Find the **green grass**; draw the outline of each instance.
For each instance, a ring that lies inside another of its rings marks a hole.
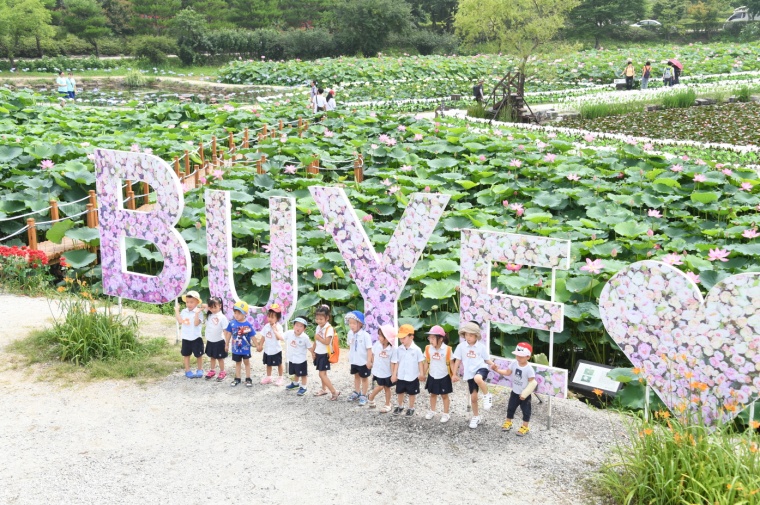
[[[648,423],[637,421],[630,425],[629,441],[621,444],[613,455],[614,461],[604,467],[598,481],[601,493],[611,499],[613,503],[663,505],[698,503],[702,504],[735,505],[760,503],[760,461],[757,450],[760,439],[754,430],[747,433],[738,432],[730,425],[721,426],[714,430],[701,426],[686,426],[673,419],[665,412],[658,412],[663,423]]]
[[[582,105],[579,111],[581,119],[587,120],[616,115],[622,115],[635,112],[640,112],[644,107],[647,102],[642,101],[638,102],[614,103],[587,103]]]
[[[665,109],[682,108],[690,107],[694,105],[696,98],[696,92],[690,88],[683,91],[670,95],[663,96],[662,100],[662,104]]]

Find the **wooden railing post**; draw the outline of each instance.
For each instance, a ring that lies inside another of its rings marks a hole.
[[[283,129],[283,121],[281,120],[279,120],[279,130],[282,131]]]
[[[307,169],[307,172],[313,174],[319,174],[319,160],[315,158],[309,165]]]
[[[355,182],[359,183],[363,182],[364,178],[363,173],[363,160],[362,155],[358,155],[356,160],[354,162],[354,168]]]
[[[194,165],[194,180],[195,186],[196,188],[200,186],[201,185],[200,178],[200,168],[198,164]]]
[[[301,116],[299,116],[298,119],[298,127],[299,131],[301,129],[303,124],[303,120]]]
[[[146,182],[142,182],[142,204],[146,206],[149,202],[149,186]]]
[[[249,147],[249,130],[247,126],[244,130],[243,143],[243,148],[247,148],[246,149]]]
[[[180,169],[179,158],[176,156],[175,155],[173,164],[174,166],[174,171],[178,178],[180,177]]]
[[[212,138],[211,150],[212,154],[212,164],[216,166],[217,164],[217,147],[216,138],[214,135]]]
[[[228,141],[228,145],[230,152],[234,152],[235,148],[234,136],[232,131],[230,131],[229,134]]]
[[[202,165],[206,164],[205,163],[205,158],[203,142],[199,142],[199,147],[198,152],[199,150],[199,155],[201,162]]]
[[[38,246],[37,242],[36,227],[34,218],[28,218],[27,221],[28,228],[27,232],[28,238],[28,247],[32,250],[37,250]]]
[[[49,202],[51,207],[50,212],[50,216],[52,221],[58,221],[59,219],[59,212],[58,203],[56,200],[52,199]]]
[[[184,159],[185,171],[186,175],[190,173],[190,167],[191,165],[190,160],[189,153],[186,149],[184,152]]]
[[[268,134],[268,125],[266,124],[264,124],[262,130],[262,134],[266,137]]]
[[[96,227],[95,226],[94,219],[94,206],[90,203],[89,202],[86,206],[87,211],[86,218],[86,223],[87,227],[92,228]]]
[[[99,224],[99,219],[97,211],[98,206],[97,201],[96,190],[89,190],[89,202],[92,206],[93,210],[92,220],[93,218],[93,227],[97,227]]]
[[[267,162],[267,158],[266,154],[262,154],[256,163],[257,169],[257,173],[260,174],[264,174],[265,172],[263,168],[263,164]]]
[[[130,190],[127,193],[127,208],[130,210],[136,210],[135,194],[134,191]]]

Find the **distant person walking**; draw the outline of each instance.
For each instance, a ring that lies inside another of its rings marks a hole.
[[[326,111],[332,111],[336,109],[335,92],[334,90],[329,90],[326,99]]]
[[[76,96],[76,82],[73,76],[73,72],[69,72],[68,77],[66,80],[67,82],[67,88],[68,98],[74,99]]]
[[[65,76],[64,77],[64,72],[60,71],[56,79],[56,83],[58,92],[61,97],[65,98],[69,96],[68,89],[68,82]]]
[[[682,70],[682,69],[678,67],[678,66],[671,63],[668,63],[672,65],[673,69],[673,85],[677,85],[680,84],[680,77]]]
[[[318,88],[317,93],[314,100],[314,113],[326,110],[326,100],[323,95],[324,91],[322,88]]]
[[[624,70],[622,75],[624,75],[626,83],[626,90],[630,90],[633,89],[634,78],[635,74],[635,69],[632,63],[632,60],[628,60],[627,65]]]
[[[317,93],[317,85],[315,80],[312,80],[310,84],[310,105],[313,109],[315,106],[316,99]]]
[[[480,80],[477,85],[473,87],[473,91],[474,99],[480,104],[482,104],[484,99],[484,95],[483,88],[484,81]]]
[[[672,64],[668,63],[665,67],[663,73],[663,82],[664,86],[672,86],[673,84]]]
[[[641,83],[641,90],[646,90],[648,87],[648,83],[651,76],[651,64],[648,60],[643,68]]]

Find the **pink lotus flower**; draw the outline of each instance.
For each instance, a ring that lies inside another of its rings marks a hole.
[[[700,159],[699,159],[694,162],[697,165],[702,166],[706,165],[706,162],[704,160]]]
[[[670,265],[682,265],[683,263],[681,260],[681,256],[677,254],[673,253],[664,256],[662,261]]]
[[[318,280],[322,278],[323,277],[323,273],[321,269],[318,269],[314,271],[314,277]]]
[[[378,141],[382,143],[387,143],[390,139],[390,138],[387,134],[383,134],[379,136]]]
[[[363,221],[366,222],[372,222],[373,220],[373,216],[370,214],[365,214],[362,218]]]
[[[207,181],[206,177],[202,176],[198,178],[200,183],[205,185],[207,182]]]
[[[580,270],[588,272],[595,275],[601,273],[603,267],[604,267],[603,263],[600,259],[596,259],[592,261],[590,258],[586,258],[586,265],[582,266]]]
[[[391,195],[392,195],[397,192],[400,188],[399,186],[395,185],[393,186],[391,186],[388,190],[388,194]]]
[[[430,186],[426,186],[424,189],[424,192],[430,192],[431,190]]]
[[[741,191],[746,191],[748,192],[752,190],[753,186],[752,184],[748,182],[743,182],[745,183],[742,183],[740,188],[738,189]]]
[[[711,261],[716,261],[727,262],[729,259],[725,259],[731,254],[728,250],[716,248],[717,249],[710,249],[709,252],[708,259]]]
[[[702,174],[696,174],[693,179],[694,182],[704,182],[706,181],[706,177]]]
[[[217,169],[218,170],[214,170],[213,174],[216,179],[221,180],[223,179],[224,171]]]
[[[413,140],[415,141],[419,141],[423,140],[423,135],[418,133],[419,134],[415,134]]]
[[[745,238],[752,239],[757,238],[760,234],[760,232],[759,234],[756,227],[754,228],[748,229],[743,231],[742,236]]]
[[[694,272],[686,272],[685,275],[696,284],[698,284],[701,282],[699,277],[698,275],[693,273]]]
[[[371,144],[370,148],[374,150],[378,149],[379,146],[376,144]]]
[[[410,165],[404,165],[400,167],[400,170],[406,172],[414,170],[412,169],[414,168]]]
[[[404,125],[400,125],[397,127],[398,131],[405,132],[406,130],[406,126]]]
[[[144,151],[145,154],[152,154],[153,152],[154,151],[150,148],[145,148]]]
[[[509,205],[509,204],[508,200],[503,200],[502,203],[504,207],[508,207]]]
[[[555,161],[556,157],[556,155],[552,153],[547,153],[544,157],[544,161],[548,163],[552,163]]]
[[[95,155],[92,153],[91,153],[87,155],[87,158],[94,161],[95,159]]]
[[[234,107],[228,104],[225,104],[223,108],[225,111],[230,112],[234,111],[235,109]]]
[[[506,269],[511,272],[515,272],[519,271],[522,267],[522,265],[511,263],[507,263],[506,265]]]
[[[40,167],[44,170],[52,168],[56,165],[55,164],[52,160],[47,159],[42,161]]]
[[[568,180],[573,181],[579,181],[580,179],[580,178],[577,174],[571,173],[566,176]]]
[[[138,143],[137,145],[136,143],[131,145],[131,151],[134,152],[138,152],[140,151],[140,147]]]
[[[643,148],[645,151],[649,151],[653,150],[653,146],[651,143],[648,143],[644,144]]]
[[[583,137],[586,142],[591,143],[595,141],[596,137],[592,134],[587,134]]]
[[[685,155],[682,155],[681,158],[683,161],[688,161],[690,159],[689,156]]]
[[[647,230],[646,234],[648,235],[646,236],[652,237],[654,235],[654,231],[652,229],[648,229],[650,230]]]
[[[484,162],[486,161],[486,157],[483,155],[481,155],[478,157],[479,161]]]
[[[397,139],[391,138],[387,140],[386,143],[387,146],[392,146],[396,145],[397,141],[395,140]]]
[[[334,132],[330,131],[331,130],[327,130],[324,132],[324,136],[328,138],[332,138],[334,136]]]
[[[295,174],[296,172],[296,166],[291,164],[290,165],[286,165],[283,170],[284,173],[289,174]]]
[[[522,166],[522,162],[520,160],[516,159],[512,159],[510,163],[510,166],[514,167],[518,167],[518,168]]]
[[[280,142],[282,143],[286,143],[288,140],[288,139],[287,135],[283,134],[280,138]]]
[[[733,172],[730,169],[726,168],[720,171],[727,176],[731,176]]]
[[[543,142],[539,140],[538,140],[536,145],[537,149],[541,150],[545,148],[548,145]]]
[[[670,168],[671,171],[676,172],[682,172],[683,170],[683,166],[679,164],[675,164],[677,165],[672,165]]]
[[[650,209],[648,212],[648,215],[649,217],[660,218],[662,217],[662,215],[659,211],[654,209]]]
[[[551,132],[546,136],[549,138],[553,139],[557,137],[557,134],[553,132]]]
[[[515,211],[517,216],[519,217],[523,215],[524,211],[523,205],[519,203],[515,203],[510,205],[510,208]]]

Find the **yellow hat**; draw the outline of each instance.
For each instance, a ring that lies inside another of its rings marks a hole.
[[[192,290],[190,291],[189,291],[184,295],[182,297],[183,302],[185,302],[187,297],[190,297],[195,299],[199,301],[199,303],[203,303],[202,302],[200,295],[197,291]]]
[[[405,337],[409,335],[414,335],[414,331],[415,331],[413,326],[409,324],[404,324],[399,328],[397,336],[400,339]]]
[[[233,309],[233,313],[235,309],[241,312],[245,315],[247,316],[249,312],[249,304],[242,300],[240,300],[234,304]]]

